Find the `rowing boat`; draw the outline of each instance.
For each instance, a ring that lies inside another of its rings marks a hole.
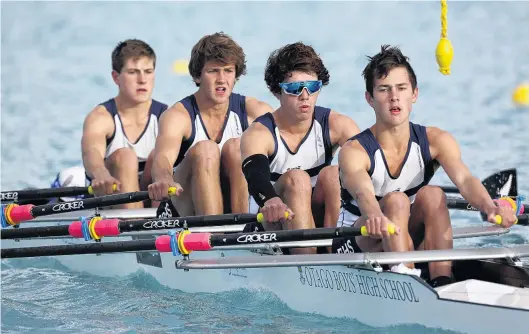
[[[421,324],[427,327],[448,329],[465,333],[496,333],[509,327],[509,332],[522,333],[529,315],[529,266],[519,260],[529,255],[529,245],[506,248],[459,249],[442,251],[418,251],[410,253],[283,255],[281,249],[288,247],[330,246],[331,239],[311,241],[259,243],[215,247],[209,252],[194,252],[187,256],[174,256],[170,253],[158,252],[124,252],[63,256],[54,257],[70,269],[105,276],[122,276],[141,270],[150,274],[163,285],[187,292],[218,292],[236,289],[262,290],[271,291],[291,308],[298,311],[315,313],[327,316],[352,318],[371,326],[389,326],[401,324]],[[418,263],[453,259],[456,283],[434,289],[419,277],[383,271],[382,266],[387,263],[413,261]],[[44,245],[80,245],[88,243],[82,239],[54,237],[3,241],[3,248],[14,246],[25,247]],[[459,238],[508,233],[508,231],[494,226],[454,229],[454,237]],[[138,231],[114,237],[105,237],[100,244],[127,240],[150,239],[157,235],[165,234],[169,230]],[[243,225],[189,228],[191,232],[240,232]],[[128,210],[101,210],[100,215],[107,218],[133,218]],[[58,215],[59,226],[66,224],[89,211]],[[154,218],[154,211],[150,209],[135,210],[136,217]],[[23,227],[40,227],[46,219],[29,223]]]
[[[282,250],[295,247],[327,247],[332,245],[332,239],[344,233],[361,233],[351,228],[312,230],[294,235],[295,231],[242,233],[244,219],[258,219],[256,215],[230,215],[157,219],[155,209],[113,210],[98,210],[102,202],[108,205],[143,199],[145,192],[81,200],[61,207],[47,205],[15,209],[30,221],[23,222],[23,228],[2,230],[2,257],[52,256],[69,269],[102,276],[125,276],[141,270],[151,275],[163,285],[190,293],[203,292],[212,293],[236,289],[265,290],[273,293],[294,310],[330,316],[351,318],[374,327],[383,327],[404,324],[420,324],[430,328],[440,328],[466,333],[495,333],[506,329],[515,333],[525,333],[529,314],[529,265],[520,260],[529,257],[529,245],[501,248],[488,247],[437,251],[420,251],[400,253],[325,254],[309,255],[285,255]],[[433,288],[422,278],[383,270],[385,265],[404,262],[415,262],[419,266],[435,261],[453,261],[456,283]],[[489,225],[453,229],[453,239],[506,234],[511,230]],[[448,201],[452,208],[474,211],[464,200],[453,198]],[[185,242],[188,235],[196,236],[194,240],[209,240],[206,249],[195,243],[192,250]],[[159,241],[170,238],[173,246],[161,247]],[[104,238],[97,241],[89,240],[95,230]],[[79,234],[81,224],[92,232],[83,232],[84,241]],[[81,217],[92,217],[96,215],[102,220],[77,220]],[[182,252],[187,247],[195,252]],[[527,213],[522,217],[527,225]],[[113,233],[101,234],[105,230]],[[76,224],[77,232],[71,227]]]

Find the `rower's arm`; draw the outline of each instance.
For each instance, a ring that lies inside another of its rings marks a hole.
[[[341,148],[338,159],[341,184],[357,202],[362,215],[368,218],[383,216],[380,206],[376,198],[374,189],[371,178],[369,176],[368,171],[371,163],[368,155],[358,141],[349,141]]]
[[[246,109],[248,117],[248,124],[252,124],[255,119],[264,114],[268,112],[273,112],[273,109],[268,103],[264,102],[252,97],[246,97],[245,100]]]
[[[484,212],[488,213],[494,210],[495,204],[485,188],[479,179],[473,176],[467,166],[462,162],[460,148],[454,137],[449,133],[434,127],[428,127],[427,134],[430,145],[430,151],[433,159],[437,160],[448,176],[458,189],[463,197],[473,206]]]
[[[173,180],[173,166],[179,154],[181,145],[184,138],[188,137],[191,130],[191,119],[185,109],[179,102],[161,114],[159,122],[159,132],[156,141],[153,158],[152,175],[153,181],[168,180]]]
[[[332,144],[334,145],[343,146],[347,140],[356,135],[361,131],[358,126],[354,120],[347,116],[339,113],[335,111],[331,110],[329,117],[330,135]]]
[[[244,132],[241,138],[241,146],[242,170],[247,182],[249,194],[252,195],[259,207],[263,207],[267,201],[278,196],[271,182],[271,176],[268,157],[273,154],[274,146],[274,140],[269,130],[261,123],[255,122]]]
[[[101,174],[109,173],[105,166],[104,157],[105,159],[106,145],[107,138],[111,136],[114,131],[114,125],[112,117],[103,106],[97,106],[86,117],[83,124],[83,132],[81,141],[81,145],[83,164],[86,171],[87,175],[93,179],[99,179]]]

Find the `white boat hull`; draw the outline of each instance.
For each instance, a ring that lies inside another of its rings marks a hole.
[[[150,274],[163,285],[189,293],[202,292],[212,293],[243,288],[251,290],[265,290],[273,293],[293,310],[319,314],[331,317],[345,317],[355,319],[370,326],[381,327],[405,324],[419,324],[432,328],[439,328],[467,333],[497,333],[503,331],[514,333],[526,333],[529,320],[529,289],[475,280],[468,280],[451,285],[433,289],[421,279],[411,276],[388,272],[378,272],[372,269],[340,265],[218,269],[190,270],[177,269],[175,263],[183,258],[167,253],[146,252],[91,255],[57,256],[58,261],[72,270],[103,276],[124,276],[142,270]],[[266,255],[246,250],[217,250],[206,252],[192,252],[191,259],[231,259],[235,257],[277,257],[282,255]],[[81,244],[86,242],[81,239],[35,239],[16,242],[4,239],[2,248],[59,244]],[[132,237],[120,237],[119,240],[130,240]],[[116,238],[106,238],[106,241],[116,241]]]

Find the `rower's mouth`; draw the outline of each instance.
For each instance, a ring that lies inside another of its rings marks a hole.
[[[145,88],[139,88],[138,87],[137,92],[144,93],[148,92],[147,91],[147,89]]]
[[[399,107],[395,107],[397,106],[393,107],[390,110],[391,114],[398,115],[396,114],[400,114],[401,110],[401,108]]]

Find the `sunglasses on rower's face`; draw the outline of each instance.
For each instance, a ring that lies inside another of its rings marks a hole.
[[[302,95],[303,89],[306,89],[309,95],[316,93],[321,90],[322,86],[322,80],[312,81],[303,81],[284,83],[280,83],[278,87],[282,88],[285,93],[291,95],[298,96]]]

